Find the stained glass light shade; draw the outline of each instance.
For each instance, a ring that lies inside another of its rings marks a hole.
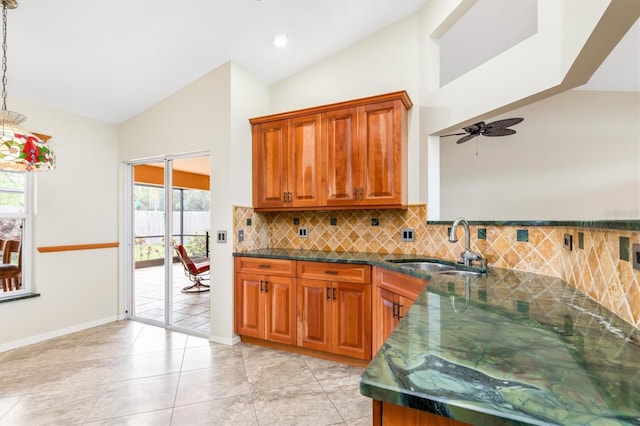
[[[55,168],[55,156],[52,150],[39,138],[35,135],[21,127],[20,125],[27,117],[14,111],[0,110],[0,170],[15,171],[23,171],[50,170]]]

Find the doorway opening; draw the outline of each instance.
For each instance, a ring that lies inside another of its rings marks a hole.
[[[127,314],[131,319],[208,337],[210,304],[208,274],[199,274],[198,278],[203,285],[195,287],[194,274],[189,272],[188,265],[181,263],[177,249],[180,245],[187,254],[201,266],[209,262],[210,199],[209,157],[205,155],[166,157],[129,165],[129,198],[127,236],[129,244],[127,254]]]

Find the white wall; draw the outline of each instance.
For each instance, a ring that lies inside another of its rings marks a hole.
[[[150,157],[206,151],[210,151],[211,179],[211,231],[227,230],[230,237],[233,229],[233,204],[251,205],[251,133],[248,117],[264,113],[267,103],[267,88],[232,63],[227,63],[154,106],[123,124],[120,133],[120,160],[124,162]],[[237,340],[233,332],[233,244],[218,244],[212,241],[211,248],[212,269],[210,339],[224,343],[233,343]]]
[[[118,248],[48,253],[38,253],[36,247],[113,242],[118,242],[118,206],[117,126],[24,102],[17,99],[9,99],[9,108],[27,115],[28,119],[23,125],[28,129],[54,136],[49,142],[57,157],[57,169],[50,171],[37,173],[36,213],[32,243],[30,271],[33,279],[33,288],[41,297],[0,304],[0,315],[6,323],[0,330],[0,351],[116,319],[118,315]]]
[[[573,90],[541,101],[489,120],[511,117],[524,117],[524,121],[512,128],[518,132],[512,136],[493,138],[481,137],[460,145],[456,144],[457,137],[441,138],[441,185],[442,220],[452,220],[460,216],[475,220],[638,220],[640,214],[640,94],[632,92],[599,92]]]
[[[420,182],[425,181],[421,177],[420,160],[426,153],[426,148],[422,148],[419,143],[420,126],[418,101],[420,90],[420,22],[418,13],[410,17],[390,26],[315,64],[298,73],[271,86],[270,91],[270,114],[365,97],[402,90],[406,90],[416,106],[409,111],[408,164],[409,189],[408,198],[409,203],[426,202],[426,190],[420,192]]]

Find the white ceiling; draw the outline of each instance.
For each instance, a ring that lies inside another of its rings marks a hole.
[[[19,0],[18,9],[8,11],[8,95],[46,106],[114,123],[120,123],[142,111],[224,63],[231,60],[265,83],[272,84],[419,10],[427,0],[190,0],[186,1],[164,0]],[[632,41],[621,44],[626,50],[619,55],[627,66],[613,65],[618,74],[613,79],[604,75],[593,89],[603,88],[612,80],[619,87],[627,80],[639,87],[638,67],[640,31],[637,24],[626,38]],[[290,45],[280,50],[271,44],[272,36],[280,32],[288,33]]]
[[[426,0],[135,0],[19,0],[18,9],[8,10],[8,94],[36,103],[114,123],[122,122],[230,60],[267,84],[276,82],[419,10]],[[272,36],[281,32],[288,34],[290,42],[285,49],[273,47]]]

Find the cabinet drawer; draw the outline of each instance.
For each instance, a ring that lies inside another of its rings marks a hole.
[[[382,268],[375,268],[374,277],[375,285],[407,298],[414,300],[424,288],[427,284],[427,280],[422,279],[394,271],[392,271]]]
[[[245,257],[235,257],[235,272],[269,275],[291,276],[295,276],[295,267],[296,261],[292,260],[263,258]]]
[[[371,268],[369,265],[353,264],[347,264],[324,262],[317,262],[299,261],[297,268],[297,277],[300,278],[322,280],[369,284],[371,281]]]

